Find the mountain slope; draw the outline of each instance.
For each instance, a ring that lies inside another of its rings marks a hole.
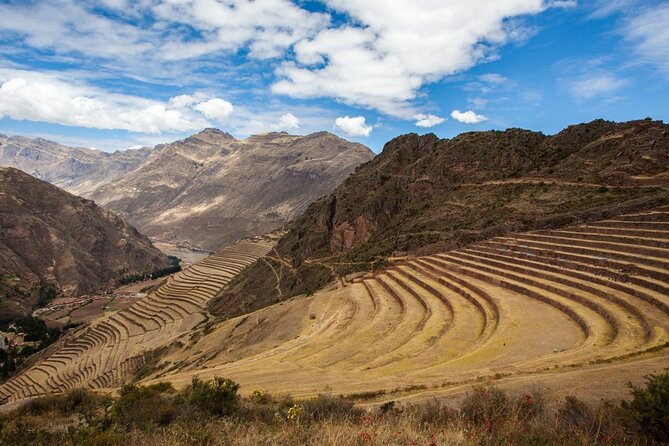
[[[86,148],[70,147],[40,138],[33,139],[20,136],[8,137],[0,134],[0,166],[15,167],[31,175],[51,183],[76,195],[83,195],[108,182],[114,180],[124,174],[138,167],[151,153],[151,149],[145,148],[134,150],[117,151],[112,153]]]
[[[381,261],[388,256],[407,253],[426,254],[458,248],[472,242],[516,231],[551,228],[604,218],[664,204],[669,200],[667,190],[659,186],[669,187],[669,125],[648,120],[619,123],[599,121],[573,126],[553,136],[519,129],[466,133],[450,140],[428,135],[409,134],[393,139],[375,159],[361,167],[329,195],[313,203],[306,212],[291,224],[288,232],[278,243],[274,269],[289,262],[293,269],[283,268],[279,285],[284,298],[318,289],[337,273],[370,268],[373,261]],[[212,302],[212,311],[222,315],[234,315],[272,303],[276,298],[273,287],[258,287],[257,277],[273,277],[267,263],[258,263],[231,284],[229,291]]]
[[[651,193],[639,186],[669,185],[669,125],[651,121],[637,121],[619,124],[600,120],[568,128],[554,136],[518,129],[465,133],[451,140],[413,134],[402,136],[390,141],[379,156],[347,180],[328,197],[314,204],[295,224],[295,228],[288,237],[296,243],[295,252],[302,258],[318,253],[333,254],[376,247],[376,255],[389,255],[395,250],[413,250],[432,244],[453,244],[454,230],[478,231],[500,224],[504,229],[529,230],[537,220],[560,214],[574,214],[592,207],[629,200]]]
[[[88,195],[98,203],[118,213],[146,234],[163,240],[194,245],[209,249],[214,249],[246,236],[261,234],[276,228],[303,212],[312,201],[330,192],[360,164],[372,158],[374,153],[362,145],[351,143],[326,132],[303,136],[295,136],[284,133],[271,133],[238,140],[226,133],[213,129],[208,129],[181,141],[157,147],[141,167],[96,190]]]
[[[9,281],[16,286],[30,287],[43,283],[51,284],[68,293],[80,294],[102,289],[110,285],[123,274],[134,272],[149,272],[169,265],[168,259],[145,237],[118,217],[89,200],[72,195],[54,186],[13,168],[0,168],[0,266],[3,282]],[[26,309],[35,302],[21,302],[18,295],[15,301]]]

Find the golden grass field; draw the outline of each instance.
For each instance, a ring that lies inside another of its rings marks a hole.
[[[436,255],[395,259],[387,270],[351,278],[310,296],[300,296],[233,319],[197,326],[203,319],[205,305],[242,268],[271,249],[270,244],[236,244],[196,264],[168,282],[153,295],[110,318],[98,322],[41,363],[0,386],[0,396],[5,402],[76,387],[113,388],[130,379],[148,350],[170,345],[168,352],[142,382],[169,381],[179,388],[196,377],[207,379],[221,375],[241,383],[243,394],[258,389],[307,397],[324,392],[356,396],[361,404],[377,404],[385,400],[414,401],[437,396],[459,398],[477,382],[490,382],[514,390],[540,386],[555,396],[574,393],[585,399],[616,398],[626,395],[625,383],[669,367],[669,206],[650,211],[567,228],[508,235]],[[191,336],[191,328],[198,326],[196,336]]]

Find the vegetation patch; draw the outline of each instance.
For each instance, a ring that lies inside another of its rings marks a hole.
[[[256,389],[245,399],[238,394],[239,385],[228,379],[220,378],[207,382],[196,380],[179,391],[166,382],[145,386],[125,385],[115,398],[78,389],[62,395],[35,399],[12,412],[0,414],[0,445],[60,445],[64,444],[123,445],[129,444],[156,445],[203,444],[212,445],[390,445],[523,445],[656,445],[667,431],[655,422],[669,415],[667,407],[661,404],[667,391],[668,374],[649,378],[644,387],[632,389],[632,401],[621,404],[604,402],[594,407],[572,396],[549,405],[541,390],[525,394],[511,394],[493,387],[474,387],[458,408],[433,399],[420,404],[400,405],[391,400],[369,411],[357,408],[351,400],[326,394],[299,401],[288,395],[275,396]],[[653,413],[651,420],[642,414]]]

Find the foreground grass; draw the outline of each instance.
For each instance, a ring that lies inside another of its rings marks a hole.
[[[540,392],[522,395],[510,395],[496,388],[474,387],[459,407],[453,408],[435,400],[421,404],[398,407],[391,401],[372,411],[363,411],[345,398],[323,395],[309,400],[295,401],[289,396],[276,397],[257,390],[244,400],[237,395],[237,383],[220,378],[208,383],[198,381],[178,392],[167,383],[145,387],[125,386],[117,399],[78,389],[64,395],[34,400],[13,412],[0,416],[0,445],[131,445],[154,446],[185,445],[419,445],[645,445],[658,444],[669,439],[669,374],[649,378],[646,388],[632,388],[632,401],[621,404],[603,403],[594,408],[571,396],[549,407]]]

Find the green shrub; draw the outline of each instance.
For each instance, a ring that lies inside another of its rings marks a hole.
[[[167,425],[173,422],[180,415],[173,398],[174,388],[168,383],[158,383],[148,386],[125,385],[121,389],[119,398],[113,405],[111,411],[111,420],[121,426],[127,428],[134,426],[146,428],[156,425]]]
[[[41,283],[38,288],[38,293],[37,306],[41,308],[47,306],[52,300],[56,298],[57,294],[57,290],[54,285]]]
[[[669,371],[659,375],[650,375],[646,377],[645,387],[638,387],[634,386],[630,383],[631,392],[633,399],[629,402],[623,402],[623,406],[639,424],[644,433],[661,442],[669,442]]]
[[[213,381],[205,382],[197,378],[193,378],[192,383],[181,391],[177,399],[182,404],[189,404],[206,414],[220,417],[223,416],[228,416],[238,413],[240,406],[240,398],[238,394],[239,384],[229,379],[218,377],[214,377]]]

